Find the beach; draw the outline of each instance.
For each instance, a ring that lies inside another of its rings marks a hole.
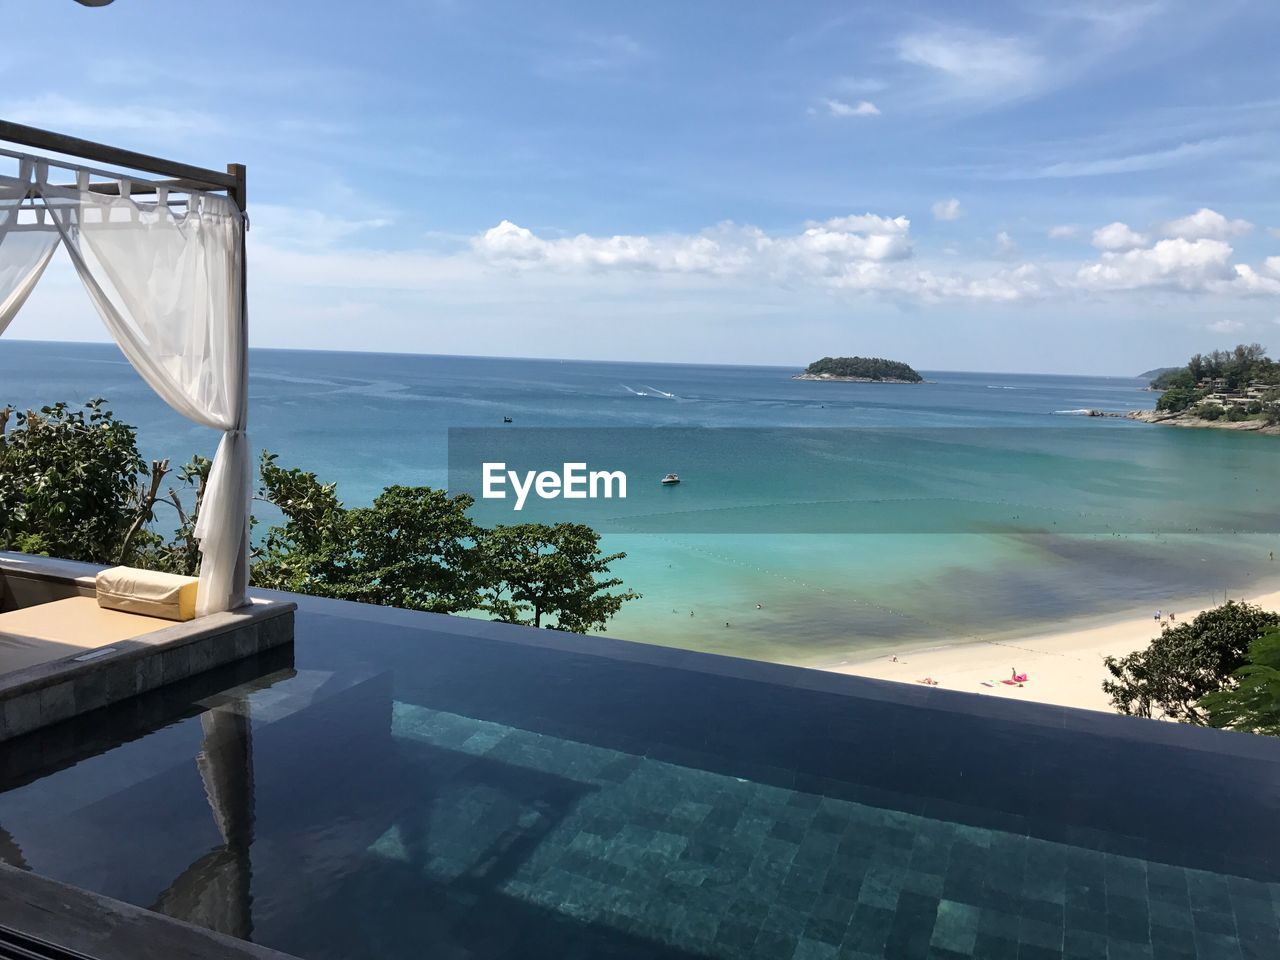
[[[912,682],[931,677],[939,688],[1111,712],[1113,708],[1100,686],[1108,676],[1103,661],[1106,656],[1120,657],[1145,648],[1160,631],[1152,610],[1144,615],[1130,615],[1110,623],[1069,630],[1038,633],[1019,638],[965,643],[902,653],[831,667],[832,671],[873,678]],[[1268,610],[1280,610],[1280,591],[1243,598]],[[1189,621],[1206,607],[1173,608],[1177,624]],[[1002,683],[1015,671],[1028,677],[1021,686]]]

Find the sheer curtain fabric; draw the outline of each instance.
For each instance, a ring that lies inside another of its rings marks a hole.
[[[33,161],[25,160],[20,163],[19,178],[0,177],[0,335],[22,307],[46,268],[57,246],[59,234],[42,207],[22,209],[30,191]]]
[[[0,333],[28,297],[60,239],[103,322],[133,367],[173,409],[195,422],[222,431],[194,529],[202,553],[197,615],[233,609],[246,603],[248,532],[251,475],[247,426],[247,359],[245,306],[243,298],[243,215],[233,201],[222,196],[184,192],[186,207],[175,212],[163,187],[144,203],[131,198],[129,180],[120,181],[119,196],[90,191],[88,173],[79,171],[75,185],[51,185],[45,162],[23,160],[19,179],[0,178]],[[27,196],[38,198],[35,211],[18,208]]]

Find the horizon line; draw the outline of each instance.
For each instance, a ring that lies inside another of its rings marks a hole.
[[[808,364],[779,364],[677,360],[622,360],[610,358],[600,358],[441,353],[363,349],[342,349],[318,347],[251,346],[249,351],[297,352],[485,360],[517,360],[556,363],[586,363],[632,365],[644,364],[684,366],[733,367],[786,370],[803,370]],[[1068,373],[1021,370],[974,370],[922,367],[923,372],[945,374],[980,374],[1000,376],[1046,376],[1088,379],[1121,379],[1144,380],[1142,375],[1091,373]],[[119,347],[113,340],[48,340],[14,337],[0,338],[0,343],[9,342],[49,345],[69,344]]]

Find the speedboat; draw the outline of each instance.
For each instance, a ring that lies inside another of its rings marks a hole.
[[[680,483],[680,479],[678,475],[674,473],[669,473],[661,480],[661,484],[668,485],[676,484]]]

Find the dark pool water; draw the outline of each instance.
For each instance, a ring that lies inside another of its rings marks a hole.
[[[1280,952],[1280,746],[1269,740],[970,696],[663,649],[322,601],[305,601],[295,646],[6,745],[0,751],[0,857],[37,872],[307,958],[1071,958],[1275,958]]]

